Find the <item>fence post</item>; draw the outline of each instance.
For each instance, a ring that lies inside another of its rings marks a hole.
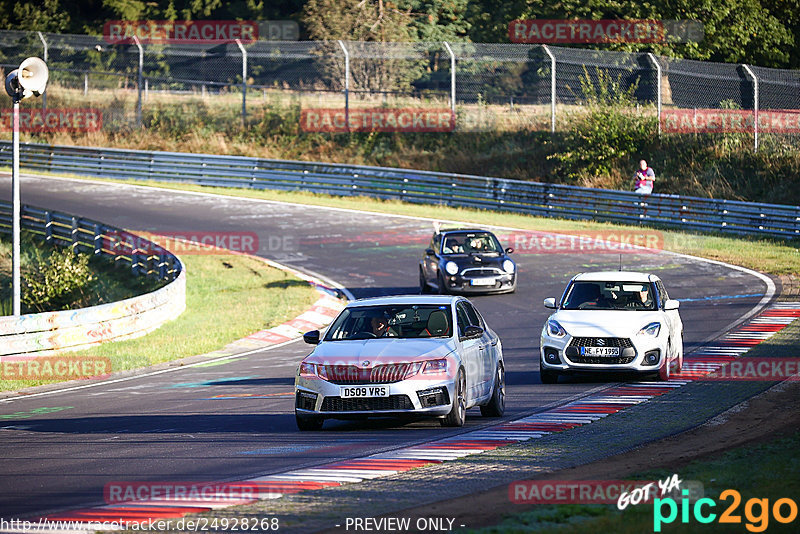
[[[98,255],[102,253],[102,237],[103,239],[101,228],[99,224],[94,224],[94,237],[93,241],[94,249],[94,254]]]
[[[71,219],[71,235],[72,247],[73,253],[78,253],[79,242],[78,237],[78,220],[74,215]]]
[[[451,93],[450,97],[451,111],[455,120],[456,104],[456,59],[451,47],[448,42],[443,42],[444,45],[450,57],[451,63]]]
[[[242,54],[242,123],[244,127],[246,118],[246,103],[247,81],[247,54],[246,50],[242,44],[240,38],[235,41],[239,48]]]
[[[662,74],[661,66],[657,59],[653,53],[647,53],[647,56],[654,66],[656,70],[657,82],[657,112],[658,128],[658,132],[659,138],[661,135],[662,96],[661,79]]]
[[[754,150],[758,150],[758,146],[759,108],[759,87],[758,78],[749,66],[742,63],[742,67],[753,80],[754,88],[753,97],[754,95]]]
[[[52,237],[52,216],[50,211],[46,209],[45,214],[45,243],[51,243],[53,238]]]
[[[38,36],[43,45],[43,59],[46,64],[48,61],[48,46],[46,41],[41,31],[37,31]],[[47,109],[47,93],[45,92],[41,94],[42,100],[42,109],[45,110]]]
[[[88,71],[84,73],[84,96],[88,96],[89,82],[89,75]]]
[[[547,45],[542,45],[543,49],[549,57],[551,61],[551,133],[555,133],[556,121],[556,59]]]
[[[338,43],[344,52],[345,58],[345,121],[348,132],[349,130],[349,98],[350,80],[350,76],[349,53],[342,40],[338,40]]]
[[[138,68],[137,87],[136,121],[136,127],[142,127],[142,106],[143,72],[143,49],[138,36],[133,36],[134,42],[138,48],[139,56]]]

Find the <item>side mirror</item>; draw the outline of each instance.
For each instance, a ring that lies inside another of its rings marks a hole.
[[[474,339],[478,338],[482,336],[484,332],[483,328],[474,325],[466,326],[464,338],[467,339]]]
[[[303,339],[305,343],[315,345],[319,344],[320,340],[320,332],[321,331],[317,330],[307,332],[303,335]]]
[[[552,297],[544,299],[543,303],[544,307],[551,309],[556,309],[556,305],[555,298]]]
[[[515,250],[511,247],[509,247],[505,249],[505,252],[508,254],[512,254],[514,251]]]
[[[426,255],[430,256],[434,256],[436,254],[434,250],[430,248],[429,248],[425,250]]]
[[[680,303],[678,300],[674,299],[668,299],[664,304],[664,310],[666,311],[675,310],[679,309]]]

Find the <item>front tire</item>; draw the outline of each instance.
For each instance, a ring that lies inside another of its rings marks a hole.
[[[419,267],[419,276],[420,294],[429,294],[431,291],[430,287],[427,283],[422,267]]]
[[[438,293],[441,294],[448,294],[447,289],[445,285],[444,277],[442,275],[440,270],[437,275]]]
[[[669,358],[669,348],[666,355],[665,354],[664,362],[662,362],[660,369],[659,367],[658,376],[659,380],[663,381],[667,381],[670,379],[671,371],[671,362]]]
[[[482,416],[487,417],[500,417],[504,414],[505,402],[505,375],[502,365],[498,364],[496,374],[492,395],[488,404],[480,407]]]
[[[297,426],[300,431],[317,431],[321,429],[325,420],[319,417],[309,416],[301,416],[296,414],[296,422]]]
[[[453,399],[450,413],[441,420],[441,425],[448,427],[460,427],[464,425],[466,414],[466,383],[463,369],[459,369],[455,384]]]
[[[558,381],[559,373],[555,371],[547,370],[540,367],[540,381],[544,384],[556,384]]]

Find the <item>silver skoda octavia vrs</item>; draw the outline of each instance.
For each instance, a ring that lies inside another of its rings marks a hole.
[[[499,338],[469,301],[463,297],[413,295],[364,299],[350,302],[322,336],[318,330],[306,333],[303,340],[317,346],[298,366],[295,384],[295,411],[299,430],[319,430],[327,418],[341,419],[415,415],[437,417],[443,426],[463,426],[468,407],[480,406],[483,416],[502,416],[505,403],[505,381],[502,345]]]

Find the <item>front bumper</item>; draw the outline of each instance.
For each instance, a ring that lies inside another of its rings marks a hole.
[[[511,292],[516,289],[516,272],[512,273],[504,273],[491,276],[473,277],[465,277],[460,274],[452,275],[445,275],[445,281],[446,288],[449,292],[458,293],[498,293]],[[492,282],[488,285],[482,284],[483,281]],[[478,285],[473,282],[478,280]]]
[[[568,334],[562,338],[558,338],[543,334],[540,341],[540,369],[564,373],[573,372],[618,372],[657,373],[667,355],[667,344],[666,339],[661,337],[649,338],[642,336],[634,336],[627,338],[616,338],[630,343],[620,342],[620,355],[616,357],[607,357],[599,356],[589,357],[580,355],[580,350],[573,341],[578,340],[574,337]]]
[[[340,387],[358,386],[361,384],[335,384],[319,378],[296,377],[295,411],[298,416],[333,418],[355,418],[402,415],[444,416],[451,411],[454,386],[453,380],[428,380],[413,377],[402,381],[386,384],[365,384],[365,386],[385,386],[389,388],[389,397],[375,397],[341,398]]]

